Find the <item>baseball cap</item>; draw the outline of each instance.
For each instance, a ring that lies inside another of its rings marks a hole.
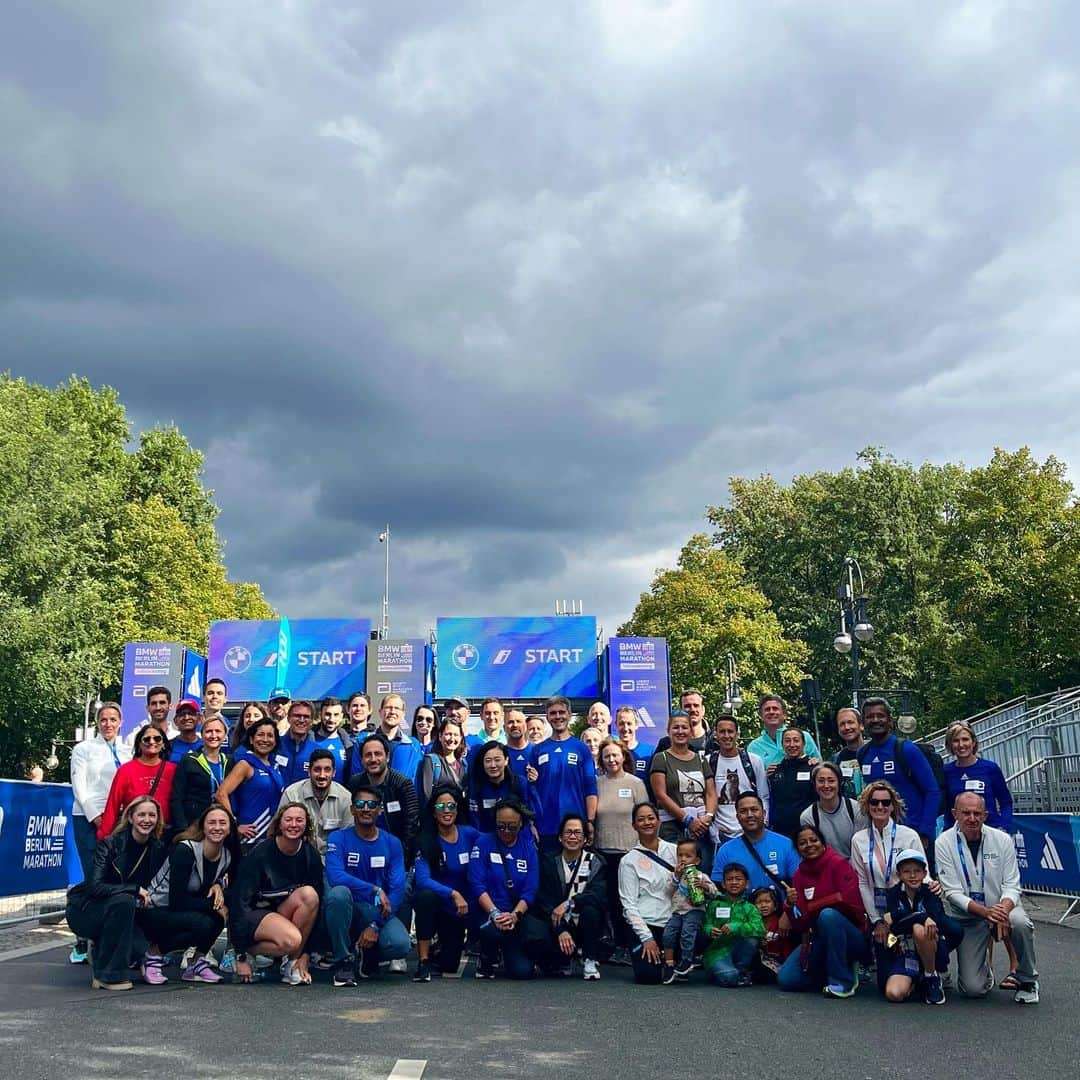
[[[199,704],[194,698],[183,698],[176,704],[174,715],[179,713],[184,710],[189,710],[198,714],[202,711]]]
[[[272,691],[268,700],[270,701],[281,700],[291,701],[291,693],[289,689],[284,687],[275,687]]]
[[[924,866],[928,865],[926,857],[924,853],[918,850],[909,848],[901,851],[897,857],[896,862],[897,869],[905,862],[914,861],[919,863]]]
[[[455,705],[470,709],[471,707],[469,702],[466,698],[458,696],[451,696],[445,700],[444,708]]]

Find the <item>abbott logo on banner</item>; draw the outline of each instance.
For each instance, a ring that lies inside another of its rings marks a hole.
[[[1044,836],[1044,845],[1040,863],[1041,868],[1049,871],[1064,872],[1064,867],[1054,841],[1047,832]]]
[[[62,866],[68,819],[62,810],[52,815],[31,815],[27,821],[23,865],[24,870],[55,868]]]

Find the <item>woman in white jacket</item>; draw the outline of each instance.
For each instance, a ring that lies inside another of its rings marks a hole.
[[[98,829],[113,779],[120,766],[132,758],[131,748],[122,744],[118,737],[122,722],[121,706],[110,700],[99,705],[95,718],[97,731],[94,737],[78,743],[72,750],[70,768],[73,797],[72,827],[84,878],[89,879],[93,868]],[[87,941],[77,938],[69,958],[71,963],[87,963]]]

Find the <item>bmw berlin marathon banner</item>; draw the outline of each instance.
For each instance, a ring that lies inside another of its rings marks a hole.
[[[410,710],[425,702],[426,660],[426,642],[421,639],[382,639],[367,642],[366,689],[376,708],[384,695],[391,693],[399,694],[405,701]]]
[[[135,642],[125,644],[125,650],[121,702],[124,719],[122,734],[128,734],[136,730],[147,718],[146,699],[149,688],[156,685],[165,686],[170,692],[174,703],[187,696],[201,703],[207,662],[197,653],[176,642]]]
[[[1063,814],[1013,814],[1013,833],[1022,887],[1036,891],[1049,889],[1080,897],[1080,816]]]
[[[82,877],[71,823],[72,795],[71,785],[8,780],[0,780],[0,866],[4,867],[0,879],[0,896],[11,896],[64,889],[81,881]]]
[[[513,618],[438,618],[437,623],[438,661],[436,675],[437,696],[442,699],[458,694],[471,700],[491,696],[513,698],[542,698],[558,694],[574,698],[596,697],[598,691],[595,618],[586,616],[557,616]]]
[[[365,690],[365,659],[371,624],[369,619],[308,619],[282,620],[243,620],[219,621],[211,624],[207,674],[226,681],[230,701],[267,700],[275,690],[287,690],[292,698],[319,699],[328,696],[348,697],[353,692]]]
[[[609,702],[612,715],[620,707],[629,706],[635,708],[644,729],[655,728],[665,729],[671,704],[670,678],[667,643],[664,638],[612,637],[607,651]]]

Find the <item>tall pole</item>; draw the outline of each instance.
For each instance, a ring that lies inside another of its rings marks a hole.
[[[388,522],[379,538],[381,543],[385,544],[385,570],[384,589],[380,635],[383,640],[389,637],[389,600],[390,578],[390,527]]]
[[[848,613],[852,624],[849,629],[852,639],[851,659],[852,665],[852,703],[854,708],[859,709],[860,674],[859,665],[859,644],[858,639],[854,633],[854,620],[851,616],[851,608]]]

